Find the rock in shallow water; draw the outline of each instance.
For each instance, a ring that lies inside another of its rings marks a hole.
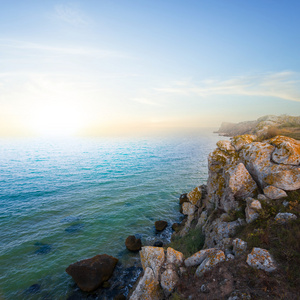
[[[66,270],[66,271],[74,280],[81,290],[88,292],[92,291],[100,287],[103,282],[108,280],[111,276],[116,265],[118,261],[118,259],[108,255],[103,254],[101,255],[97,255],[89,259],[82,260],[70,265]]]
[[[128,250],[131,251],[135,252],[140,250],[142,246],[141,239],[134,237],[136,236],[130,235],[132,236],[128,236],[125,242],[125,245]]]
[[[160,220],[158,221],[156,221],[155,224],[155,229],[158,231],[162,231],[166,228],[168,223],[166,221]]]

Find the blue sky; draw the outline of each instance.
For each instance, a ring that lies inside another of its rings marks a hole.
[[[28,1],[1,1],[0,22],[0,135],[63,134],[89,134],[102,135],[134,133],[141,134],[173,130],[178,131],[203,127],[218,127],[223,120],[235,122],[254,119],[266,114],[300,115],[300,5],[299,1],[262,0],[176,1],[142,1],[100,1],[89,0],[81,1]]]

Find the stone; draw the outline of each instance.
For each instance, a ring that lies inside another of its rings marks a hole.
[[[257,197],[257,199],[264,202],[268,202],[269,199],[264,195],[263,194],[259,194]]]
[[[160,220],[158,221],[156,221],[155,224],[155,229],[158,231],[162,231],[166,228],[168,223],[166,221]]]
[[[248,171],[256,182],[258,183],[261,189],[264,189],[267,185],[271,185],[286,191],[295,190],[300,188],[300,167],[291,165],[279,164],[272,161],[271,157],[276,147],[266,141],[264,142],[254,142],[245,146],[240,152],[239,155],[240,158],[243,162]]]
[[[197,187],[187,194],[187,197],[190,203],[199,207],[200,206],[201,206],[202,191],[200,186],[198,187]]]
[[[271,186],[266,186],[263,190],[265,196],[271,199],[275,200],[287,197],[287,193],[285,191],[274,186],[269,185]]]
[[[100,287],[103,282],[108,280],[112,275],[115,267],[118,261],[118,259],[108,255],[103,254],[101,255],[97,255],[89,259],[82,260],[70,265],[66,270],[66,271],[73,279],[82,291],[90,292]]]
[[[187,193],[183,193],[185,194],[181,194],[179,200],[180,205],[181,205],[185,202],[189,202],[189,200],[187,196]]]
[[[262,209],[261,204],[259,201],[252,198],[247,198],[247,205],[245,210],[246,218],[246,222],[249,223],[253,222],[255,220],[259,217],[259,215],[258,211]]]
[[[248,265],[257,269],[261,269],[265,271],[270,272],[274,271],[276,268],[275,263],[269,252],[267,250],[259,248],[253,248],[251,253],[247,256],[247,263]]]
[[[230,141],[226,140],[221,140],[217,142],[217,147],[221,150],[228,153],[229,154],[233,153],[234,151],[235,153],[235,149],[232,145]]]
[[[200,216],[196,225],[196,228],[200,228],[203,227],[203,226],[207,220],[208,215],[207,212],[208,211],[202,211],[201,215]]]
[[[161,241],[157,241],[152,245],[155,247],[163,247],[163,242]]]
[[[172,229],[176,232],[178,232],[180,228],[180,224],[178,223],[173,223],[172,225]]]
[[[158,280],[161,267],[165,260],[164,248],[160,247],[146,246],[141,248],[143,249],[140,251],[140,255],[142,266],[144,270],[145,271],[148,267],[152,269],[154,273],[155,278]]]
[[[257,187],[256,183],[251,176],[245,167],[243,163],[239,163],[239,164],[231,166],[225,171],[226,184],[231,190],[235,198],[240,199],[246,198],[247,197],[251,197],[255,195],[257,191]]]
[[[133,235],[126,237],[125,244],[126,248],[130,251],[135,252],[140,250],[142,246],[141,239],[137,238]]]
[[[219,246],[225,238],[227,238],[234,235],[237,227],[244,225],[244,220],[240,219],[230,222],[226,222],[221,219],[223,218],[218,218],[208,225],[203,226],[205,237],[206,235],[205,241],[204,248],[219,248]]]
[[[181,252],[177,251],[170,247],[168,247],[167,250],[167,255],[166,262],[170,264],[173,264],[177,266],[181,266],[183,264],[184,258],[183,254]]]
[[[257,138],[258,137],[254,135],[250,135],[246,134],[247,135],[240,135],[233,137],[231,143],[233,147],[234,147],[236,151],[240,151],[244,146],[249,144],[256,140]]]
[[[217,264],[223,261],[225,261],[225,255],[223,251],[219,250],[218,250],[208,253],[208,254],[204,261],[200,264],[196,270],[195,275],[195,276],[199,277],[203,275],[206,271],[210,270]]]
[[[153,271],[150,267],[145,267],[145,271],[143,276],[138,283],[130,298],[130,300],[142,300],[140,299],[149,300],[159,300],[162,298],[161,295],[159,283]]]
[[[168,297],[173,291],[175,287],[179,280],[179,278],[176,271],[172,268],[168,268],[162,273],[160,283],[166,297]]]
[[[191,256],[189,258],[185,259],[184,263],[186,267],[190,267],[200,265],[207,257],[210,253],[212,253],[216,252],[216,250],[215,248],[211,248],[209,249],[201,250],[195,253]]]
[[[229,261],[235,259],[235,256],[234,255],[229,253],[230,254],[226,255],[226,261]]]
[[[182,204],[182,213],[185,215],[194,215],[194,214],[196,210],[196,206],[188,202],[186,202]]]
[[[278,164],[282,164],[298,166],[300,165],[300,141],[295,140],[295,139],[284,136],[275,136],[277,137],[271,139],[269,142],[276,147],[273,153],[272,154],[272,160]]]
[[[233,291],[228,299],[229,300],[250,300],[251,298],[251,296],[248,291],[242,291],[236,290],[234,291]]]
[[[291,213],[278,213],[275,217],[275,221],[281,224],[284,224],[292,220],[296,220],[297,218],[297,216],[295,214]]]
[[[235,256],[238,256],[246,252],[247,248],[247,242],[244,241],[238,238],[237,238],[232,241],[233,248],[233,252]]]

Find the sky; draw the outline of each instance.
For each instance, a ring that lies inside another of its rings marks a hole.
[[[300,1],[282,0],[124,0],[96,0],[62,1],[19,0],[0,1],[0,136],[63,135],[93,135],[98,136],[136,134],[142,135],[154,133],[194,130],[204,127],[219,127],[222,122],[237,122],[256,119],[264,115],[300,115]]]

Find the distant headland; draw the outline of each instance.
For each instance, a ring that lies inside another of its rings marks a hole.
[[[277,116],[271,115],[267,115],[257,119],[253,121],[247,121],[236,123],[223,122],[220,127],[218,131],[215,132],[220,134],[218,135],[229,136],[233,136],[247,134],[253,134],[263,138],[269,138],[273,136],[280,135],[291,137],[295,139],[300,139],[300,116],[291,116],[285,115]]]

